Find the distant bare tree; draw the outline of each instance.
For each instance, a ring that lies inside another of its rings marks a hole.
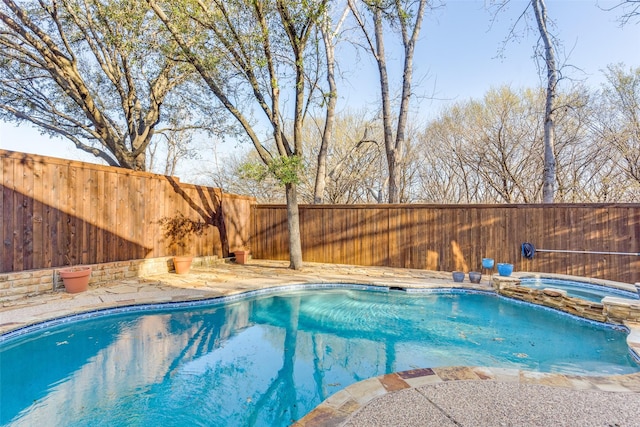
[[[338,98],[337,87],[335,72],[335,46],[338,35],[349,11],[348,7],[346,7],[334,27],[330,14],[331,9],[328,6],[319,25],[325,50],[326,68],[326,75],[328,90],[323,96],[323,102],[326,102],[326,111],[322,136],[320,146],[317,155],[317,161],[313,203],[323,203],[326,184],[327,164],[327,155],[334,136],[334,132],[335,112]]]
[[[384,158],[384,150],[382,146],[382,130],[365,119],[367,115],[365,111],[357,112],[347,112],[336,115],[334,126],[334,141],[328,152],[326,167],[325,201],[329,203],[380,203],[385,195],[386,181],[386,166]],[[316,165],[311,160],[318,149],[316,144],[309,144],[309,152],[311,156],[305,163],[308,186],[313,190],[313,179]],[[312,141],[317,140],[323,128],[323,122],[319,119],[317,124],[313,126],[309,125],[305,126],[305,139]],[[312,203],[313,197],[304,196]],[[306,191],[301,188],[301,195]]]
[[[546,76],[546,101],[543,115],[544,131],[543,145],[544,149],[544,162],[542,170],[543,191],[543,203],[553,203],[555,198],[556,171],[555,142],[556,99],[558,94],[559,70],[556,51],[558,42],[550,31],[551,23],[547,13],[547,8],[544,0],[530,0],[521,14],[516,21],[507,37],[507,41],[516,38],[516,27],[527,15],[528,9],[532,8],[538,32],[539,40],[543,43],[536,46],[536,57],[542,59]],[[512,2],[511,0],[494,0],[489,3],[499,12]]]
[[[544,0],[531,0],[535,15],[540,35],[544,45],[544,60],[546,67],[547,80],[545,110],[544,117],[544,160],[543,183],[543,203],[553,203],[555,197],[556,161],[554,149],[555,139],[555,125],[558,71],[556,56],[556,50],[554,46],[553,38],[548,29],[548,22],[547,9]]]
[[[608,66],[606,73],[607,83],[603,88],[597,110],[597,114],[592,121],[592,129],[598,140],[607,149],[603,153],[613,160],[620,174],[624,176],[626,182],[631,183],[636,192],[640,194],[640,68],[625,70],[622,64]]]
[[[538,172],[542,167],[544,125],[542,121],[546,98],[544,89],[528,89],[514,90],[507,86],[488,91],[483,98],[456,103],[446,108],[415,136],[409,131],[409,147],[401,181],[404,202],[453,203],[540,203],[542,196],[542,178]],[[640,186],[631,173],[640,163],[637,140],[629,137],[634,121],[633,114],[640,115],[633,93],[637,86],[636,69],[630,72],[610,66],[609,83],[600,91],[592,91],[577,85],[571,92],[558,94],[556,113],[556,201],[573,203],[596,202],[640,202]],[[329,151],[325,197],[328,203],[379,203],[385,200],[387,176],[382,127],[366,120],[366,110],[337,114],[335,125],[335,142]],[[255,195],[260,201],[282,203],[275,197],[275,183],[248,181],[234,171],[219,173],[220,185],[229,191]],[[313,204],[317,144],[309,142],[299,189],[301,200]],[[317,141],[322,133],[322,118],[312,125],[309,120],[303,128],[303,141]],[[231,164],[252,163],[250,156],[222,163],[226,172]]]
[[[594,174],[594,166],[600,164],[597,147],[591,141],[589,125],[590,115],[590,97],[586,88],[578,85],[571,93],[558,93],[555,126],[555,146],[557,166],[556,171],[556,185],[555,200],[559,202],[572,203],[588,201],[591,196],[585,192],[589,181],[598,178]]]
[[[405,166],[404,162],[407,149],[407,140],[406,136],[410,102],[412,96],[413,64],[414,54],[425,12],[430,4],[430,0],[399,0],[395,1],[379,0],[361,0],[362,7],[358,7],[358,0],[349,0],[349,6],[364,36],[366,49],[374,58],[378,67],[382,109],[382,119],[384,134],[384,142],[389,180],[388,185],[388,203],[400,203],[401,172]],[[401,82],[402,86],[397,115],[392,112],[391,90],[385,45],[385,33],[388,28],[398,31],[401,37],[403,66]],[[396,118],[394,130],[394,115]]]
[[[625,25],[631,21],[637,20],[640,16],[640,0],[620,0],[612,6],[601,7],[605,10],[610,11],[623,11],[619,18],[620,24]]]
[[[193,131],[186,129],[178,132],[158,132],[159,137],[150,143],[148,150],[148,165],[150,171],[163,174],[169,176],[175,175],[178,164],[181,160],[193,160],[198,158],[198,152],[192,147]]]
[[[535,150],[542,145],[534,143],[541,138],[538,117],[538,99],[535,92],[528,91],[517,93],[506,87],[489,91],[481,101],[470,101],[458,104],[443,111],[440,117],[428,126],[422,138],[425,147],[421,150],[426,156],[425,163],[431,165],[429,172],[433,175],[442,194],[432,196],[431,201],[453,203],[502,202],[511,203],[536,201],[541,187],[539,176],[535,172],[541,165],[541,149]],[[422,186],[429,187],[429,181]]]

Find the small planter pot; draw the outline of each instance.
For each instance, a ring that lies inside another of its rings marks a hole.
[[[479,284],[481,280],[482,274],[479,272],[475,272],[471,271],[473,272],[469,272],[469,279],[471,283]]]
[[[500,276],[502,276],[507,277],[511,275],[513,271],[513,264],[505,263],[498,263],[497,266],[498,272]]]
[[[493,269],[494,267],[494,259],[490,258],[483,258],[482,261],[482,267],[486,269]]]
[[[189,273],[193,257],[189,256],[177,256],[173,258],[174,267],[176,274],[185,274]]]
[[[452,272],[453,281],[456,282],[463,282],[464,280],[465,274],[464,272],[456,271],[454,272]]]
[[[59,270],[59,274],[68,293],[78,293],[86,291],[88,289],[88,285],[92,269],[87,266],[82,266],[80,267],[72,267]]]
[[[635,285],[636,289],[637,292],[639,297],[640,297],[640,283],[636,283]]]
[[[250,253],[249,251],[241,250],[234,252],[235,259],[238,264],[245,264],[248,262]]]

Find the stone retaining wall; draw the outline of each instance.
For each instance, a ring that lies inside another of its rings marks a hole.
[[[7,273],[0,273],[0,304],[21,298],[33,296],[52,291],[63,289],[63,285],[58,273],[61,267],[56,268],[32,270]],[[115,262],[90,265],[92,269],[89,285],[94,285],[124,279],[165,273],[173,270],[173,264],[172,257],[155,258]],[[194,257],[193,266],[214,264],[222,261],[216,256],[208,256],[204,257]]]
[[[536,304],[556,309],[591,320],[616,324],[625,324],[625,322],[640,322],[640,301],[614,297],[604,297],[601,303],[592,302],[567,296],[566,291],[555,289],[551,286],[542,290],[520,286],[520,280],[516,278],[496,276],[493,280],[493,287],[498,294],[511,298]]]
[[[640,323],[640,301],[613,297],[606,297],[602,300],[604,307],[603,312],[608,321],[612,323],[624,323],[633,322]]]

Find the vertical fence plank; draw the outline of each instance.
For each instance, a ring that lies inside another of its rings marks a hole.
[[[93,217],[91,210],[91,206],[92,190],[95,184],[92,180],[91,169],[82,167],[79,172],[78,176],[80,180],[78,187],[79,192],[78,196],[78,204],[82,206],[77,214],[80,221],[80,227],[78,240],[80,244],[79,253],[79,264],[86,264],[92,262],[95,252],[93,247],[94,241],[91,237],[91,232]]]
[[[23,163],[22,174],[22,215],[23,219],[22,230],[22,241],[23,249],[20,257],[20,269],[32,269],[33,261],[33,237],[34,196],[34,163],[31,159]]]
[[[104,234],[103,245],[104,263],[107,260],[114,259],[115,251],[115,239],[117,232],[117,177],[113,171],[105,171],[104,182],[104,197],[105,203],[103,211],[103,219],[104,229],[109,231]]]
[[[33,215],[32,219],[33,233],[32,249],[29,262],[25,266],[26,269],[32,269],[37,265],[42,265],[44,248],[43,213],[43,180],[44,169],[41,162],[35,161],[33,164],[33,193],[32,197]]]
[[[65,244],[68,249],[68,257],[70,260],[70,265],[76,265],[81,262],[80,255],[79,256],[81,244],[79,241],[80,226],[79,225],[80,219],[78,215],[82,209],[82,200],[77,198],[81,191],[78,187],[82,185],[81,178],[78,178],[78,169],[69,164],[66,166],[67,180],[67,190],[65,194],[64,203],[61,208],[66,217],[65,223],[67,228],[65,235],[67,237]]]
[[[627,252],[634,254],[640,254],[640,209],[634,209],[629,207],[626,212],[626,215],[628,219],[629,239],[627,242]],[[627,265],[617,271],[625,271],[625,268],[636,272],[640,272],[640,256],[627,255],[631,261],[628,267]],[[640,283],[640,277],[636,277],[634,280],[635,283]]]
[[[55,201],[55,216],[54,220],[56,224],[56,229],[54,234],[56,244],[53,265],[68,265],[71,263],[68,243],[69,235],[68,225],[67,221],[66,204],[67,193],[69,189],[68,181],[69,181],[68,167],[64,164],[59,164],[56,168],[56,193],[57,197]]]
[[[13,231],[15,227],[13,223],[14,218],[12,212],[14,203],[13,198],[15,189],[14,182],[14,171],[15,163],[8,159],[2,158],[2,165],[2,220],[0,226],[2,238],[2,252],[0,256],[2,271],[13,271],[14,266],[13,261],[13,254],[15,250],[13,243]]]
[[[59,237],[61,233],[59,231],[60,224],[59,203],[59,188],[60,184],[59,171],[59,164],[47,164],[47,168],[49,175],[50,190],[48,200],[49,202],[46,214],[46,218],[48,229],[49,244],[48,246],[50,250],[48,260],[49,264],[48,267],[63,265],[58,263],[61,259],[59,245]]]
[[[5,190],[8,194],[9,191],[8,188],[5,188],[5,163],[9,163],[7,159],[0,157],[0,214],[4,220],[5,211],[4,213],[5,205]],[[5,232],[4,225],[0,223],[0,271],[3,271],[5,264],[4,258],[7,253],[9,253],[9,249],[5,242]],[[7,201],[6,206],[10,205]]]
[[[41,173],[37,162],[30,160],[25,166],[23,170],[24,182],[24,198],[23,204],[25,207],[24,230],[24,234],[23,269],[33,269],[35,253],[41,251],[35,247],[39,242],[39,238],[35,238],[36,220],[38,214],[39,206],[37,206],[37,198],[36,194],[38,183]]]
[[[29,167],[23,162],[22,167],[14,169],[14,184],[15,192],[13,198],[13,202],[15,207],[12,213],[14,228],[12,237],[14,250],[12,264],[16,270],[24,270],[23,258],[25,247],[25,242],[28,238],[25,225],[25,218],[28,214],[28,205],[25,199],[25,170]]]
[[[130,225],[130,219],[135,213],[135,203],[132,196],[133,192],[130,178],[126,172],[118,173],[117,179],[118,197],[117,203],[118,209],[118,221],[117,232],[119,239],[117,239],[118,245],[116,260],[130,259],[131,256],[129,243],[132,237],[132,231]]]
[[[51,165],[42,161],[38,161],[42,169],[42,174],[40,179],[42,192],[41,190],[39,202],[41,206],[41,223],[42,255],[40,261],[34,264],[34,268],[46,268],[52,266],[52,253],[51,224],[50,217],[52,208],[52,188],[53,174]]]
[[[93,182],[94,186],[92,192],[91,209],[93,220],[93,226],[91,236],[93,242],[92,249],[94,256],[94,262],[99,263],[105,258],[104,249],[104,245],[105,241],[103,232],[99,232],[104,229],[104,208],[103,204],[105,199],[105,173],[101,170],[93,170]]]
[[[135,211],[130,223],[132,230],[131,255],[132,259],[141,259],[145,257],[146,253],[142,250],[144,242],[145,210],[146,210],[145,187],[145,182],[149,180],[139,175],[136,175],[132,178],[134,182],[134,197]]]
[[[399,235],[398,231],[399,229],[398,208],[390,208],[388,212],[389,214],[388,222],[389,226],[389,239],[388,246],[389,256],[388,254],[389,261],[389,265],[393,267],[398,267],[400,262],[398,251],[399,243]]]
[[[144,235],[145,237],[143,245],[147,249],[144,258],[156,257],[159,252],[159,236],[154,236],[154,226],[153,222],[158,220],[153,214],[159,212],[158,200],[160,196],[159,189],[159,180],[155,178],[146,181],[144,197],[146,206],[144,220]]]

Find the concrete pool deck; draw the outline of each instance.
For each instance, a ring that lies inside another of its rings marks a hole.
[[[426,368],[391,374],[365,380],[350,386],[332,396],[298,422],[299,426],[541,426],[549,425],[580,426],[640,426],[640,374],[603,377],[594,377],[548,374],[510,369],[471,367]],[[62,291],[6,302],[0,309],[0,334],[47,320],[98,309],[142,304],[203,299],[237,294],[258,289],[305,283],[352,283],[404,288],[429,288],[456,287],[491,290],[491,284],[485,279],[480,285],[453,283],[450,273],[418,270],[306,263],[301,271],[289,270],[287,262],[254,260],[247,264],[220,263],[207,268],[194,268],[190,274],[181,276],[170,273],[124,280],[90,287],[88,291],[78,294],[68,294]]]

